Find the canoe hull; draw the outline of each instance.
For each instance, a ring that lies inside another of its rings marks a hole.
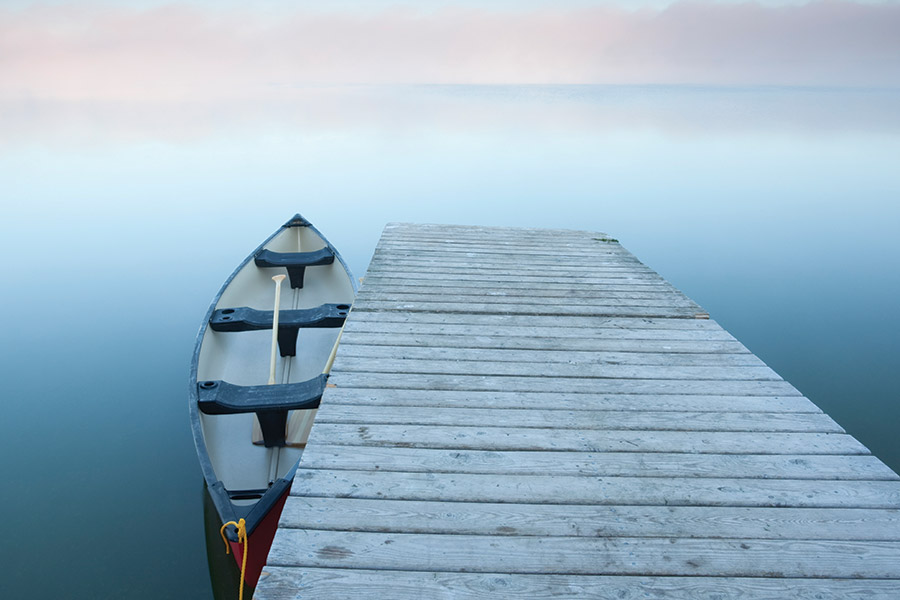
[[[267,557],[277,530],[278,523],[290,490],[289,487],[279,498],[250,535],[248,542],[249,552],[244,572],[245,584],[251,587],[255,587],[266,563]],[[242,566],[244,547],[241,543],[229,540],[230,551],[239,570]]]
[[[269,390],[292,401],[298,385],[320,376],[338,338],[340,323],[301,325],[295,353],[280,353],[276,386],[267,387],[274,287],[272,276],[286,272],[284,267],[254,260],[263,252],[294,260],[299,255],[317,256],[317,262],[305,268],[302,287],[282,286],[281,309],[296,315],[317,312],[311,309],[328,305],[345,315],[356,294],[357,284],[338,251],[310,224],[298,214],[266,239],[229,276],[208,309],[196,338],[189,381],[189,412],[197,454],[211,500],[219,517],[219,524],[246,519],[250,545],[244,581],[254,587],[265,563],[314,413],[307,403],[261,409],[287,411],[287,438],[274,445],[260,436],[260,408],[255,404],[246,409],[227,405],[210,407],[207,398],[201,410],[201,386],[205,392],[217,379],[220,390],[226,383],[239,390]],[[254,322],[242,329],[216,327],[211,321],[214,314],[249,314],[255,317],[268,309],[269,329]],[[236,563],[240,568],[244,550],[238,542],[234,526],[228,526],[225,532]],[[319,254],[333,254],[332,262],[323,262]]]

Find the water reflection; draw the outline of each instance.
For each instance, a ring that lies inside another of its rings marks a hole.
[[[72,581],[102,582],[112,597],[202,597],[207,586],[196,489],[200,478],[188,429],[185,386],[192,340],[209,300],[245,253],[293,213],[301,212],[331,239],[358,276],[363,274],[384,222],[407,221],[606,230],[687,294],[893,468],[900,468],[895,428],[900,412],[893,374],[900,370],[900,317],[894,308],[900,291],[900,169],[900,91],[579,86],[577,87],[334,87],[265,89],[250,101],[211,103],[50,103],[4,100],[0,109],[0,179],[4,184],[0,242],[4,313],[0,365],[8,397],[0,457],[21,493],[2,498],[3,513],[19,515],[6,534],[24,543],[10,560],[10,595],[93,597],[97,584],[72,593]],[[70,551],[86,520],[94,524],[88,542],[103,561]],[[35,569],[50,564],[60,577],[50,581]],[[172,535],[147,536],[148,523],[162,527]],[[164,576],[173,590],[156,589]],[[234,572],[221,578],[231,590]]]

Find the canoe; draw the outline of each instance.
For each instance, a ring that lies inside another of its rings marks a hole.
[[[222,525],[244,519],[248,544],[240,543],[237,528],[231,524],[223,530],[239,568],[242,564],[244,547],[249,548],[244,574],[247,585],[255,586],[265,561],[326,381],[325,369],[356,293],[356,281],[338,252],[314,226],[297,214],[253,251],[235,270],[212,301],[198,333],[192,358],[189,388],[189,410],[194,441],[206,485]],[[287,275],[281,287],[278,320],[275,384],[269,384],[276,284],[271,279],[278,274]]]

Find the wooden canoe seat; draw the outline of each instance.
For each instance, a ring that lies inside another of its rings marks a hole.
[[[342,326],[350,309],[349,304],[325,304],[314,308],[302,309],[279,310],[278,344],[281,356],[295,356],[298,333],[300,328],[334,328]],[[273,324],[274,311],[253,309],[248,307],[236,307],[215,310],[210,319],[210,329],[219,332],[235,332],[271,329]]]
[[[264,268],[286,268],[291,282],[291,288],[303,288],[304,276],[306,267],[328,265],[334,263],[335,255],[331,248],[326,247],[319,250],[308,252],[295,252],[281,253],[268,250],[261,250],[255,256],[254,260],[257,267]]]
[[[254,412],[258,418],[266,447],[284,446],[286,442],[287,415],[289,410],[305,410],[318,408],[326,384],[327,374],[322,374],[314,378],[303,382],[283,384],[246,386],[235,385],[221,380],[204,381],[198,382],[198,407],[204,414],[217,415],[238,414]]]

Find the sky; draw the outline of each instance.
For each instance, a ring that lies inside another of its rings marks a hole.
[[[396,3],[383,0],[322,2],[154,1],[34,2],[8,0],[0,3],[0,101],[173,101],[274,96],[294,86],[362,84],[645,84],[899,87],[900,75],[900,3],[840,0],[767,2],[640,0],[636,2],[569,0],[484,1]]]

